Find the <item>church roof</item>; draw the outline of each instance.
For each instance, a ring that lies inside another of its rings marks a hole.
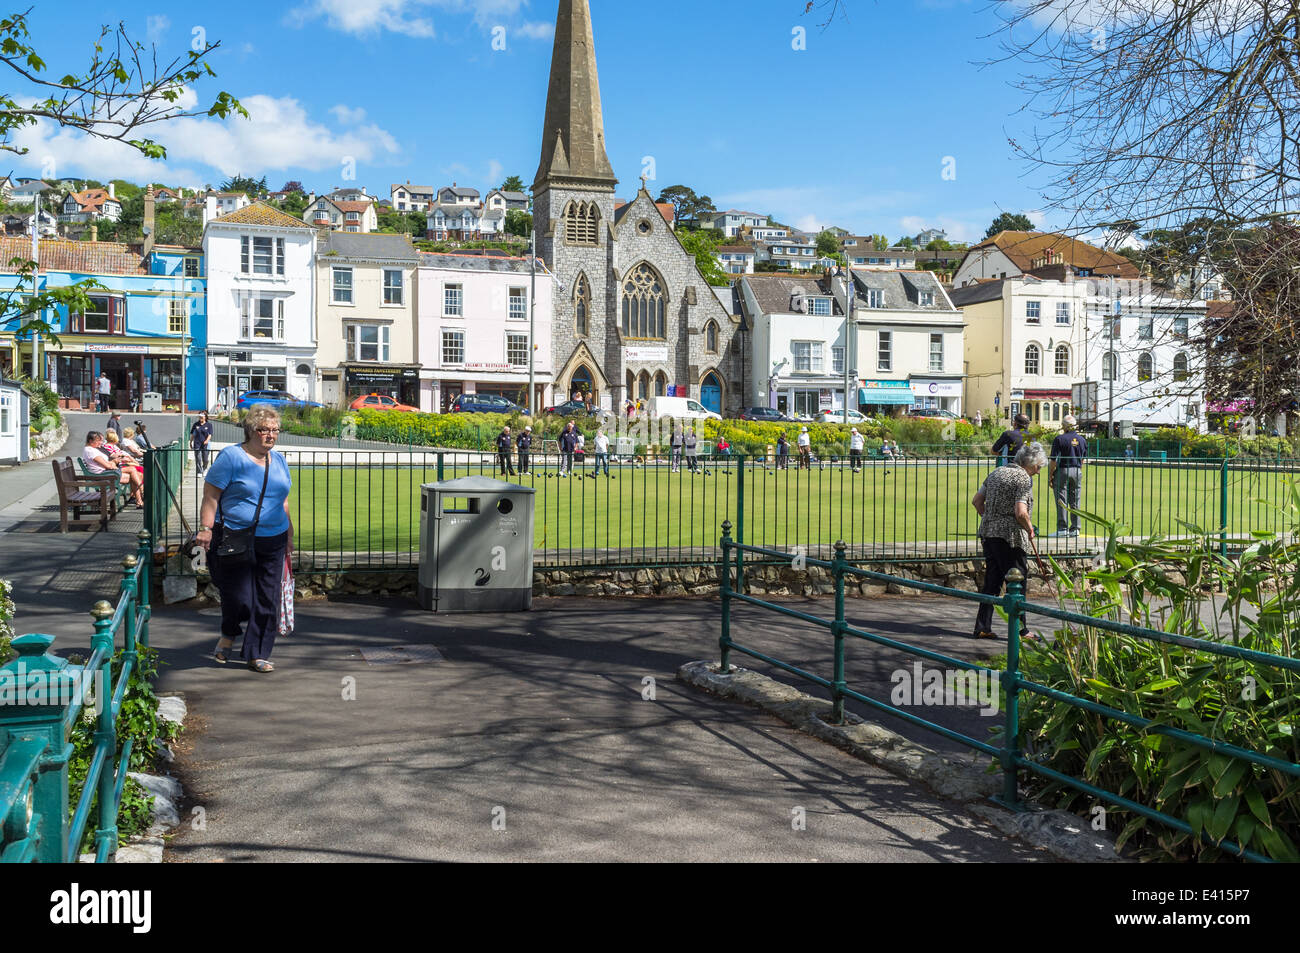
[[[541,158],[535,179],[534,192],[551,179],[610,190],[617,182],[606,152],[591,16],[587,0],[559,0],[542,141]]]

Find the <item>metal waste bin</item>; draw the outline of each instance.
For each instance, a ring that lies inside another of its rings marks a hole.
[[[421,607],[435,612],[478,612],[525,611],[531,608],[533,579],[534,489],[477,475],[422,485],[420,552],[417,592]]]
[[[145,392],[141,395],[140,412],[161,412],[163,408],[161,392]]]

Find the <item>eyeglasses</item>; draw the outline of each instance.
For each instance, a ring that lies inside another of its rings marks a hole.
[[[256,428],[254,432],[264,436],[271,436],[278,435],[281,431],[277,428]]]

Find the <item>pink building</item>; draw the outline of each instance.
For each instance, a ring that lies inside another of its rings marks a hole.
[[[500,395],[526,406],[531,352],[535,390],[534,408],[554,404],[551,335],[555,279],[539,259],[536,264],[534,339],[529,341],[529,303],[532,296],[532,274],[529,259],[455,254],[422,253],[417,271],[417,333],[420,374],[420,406],[423,411],[446,412],[459,394],[483,393]]]

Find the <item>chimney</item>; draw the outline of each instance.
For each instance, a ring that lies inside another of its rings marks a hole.
[[[152,252],[155,241],[155,198],[153,188],[150,184],[146,190],[143,202],[143,227],[144,239],[142,255],[147,258]]]
[[[207,223],[217,217],[217,198],[210,194],[205,197],[204,204],[203,223],[206,227]]]
[[[115,199],[115,184],[111,181],[107,185],[107,190],[109,197]]]
[[[92,222],[90,226],[90,242],[97,242],[98,238],[97,228],[97,224]]]

